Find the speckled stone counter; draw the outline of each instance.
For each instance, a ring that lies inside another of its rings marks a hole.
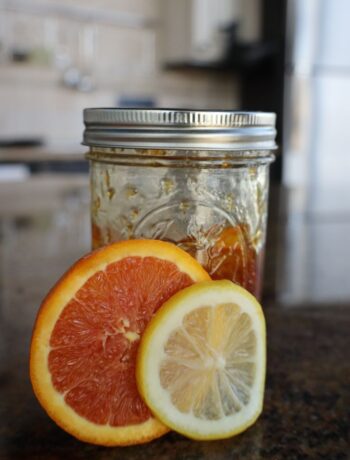
[[[268,330],[268,367],[264,411],[257,423],[243,434],[228,440],[212,442],[193,442],[173,432],[147,445],[122,448],[103,448],[81,443],[62,431],[46,416],[33,395],[28,376],[28,350],[32,325],[40,300],[50,286],[72,261],[89,248],[89,234],[85,230],[88,219],[88,204],[87,185],[84,179],[76,181],[71,178],[45,181],[39,186],[30,185],[17,188],[13,200],[23,204],[16,210],[6,211],[0,195],[0,427],[0,459],[134,459],[180,460],[209,459],[285,459],[289,460],[310,459],[344,460],[350,457],[350,302],[301,305],[294,307],[281,304],[268,294],[264,303]],[[36,209],[24,207],[23,199],[36,199]],[[50,206],[45,205],[47,198],[46,188],[51,193]]]

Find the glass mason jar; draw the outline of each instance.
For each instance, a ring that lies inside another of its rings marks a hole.
[[[91,197],[92,247],[96,248],[115,241],[140,238],[157,239],[173,242],[196,258],[205,268],[213,279],[229,279],[243,286],[256,296],[260,296],[263,258],[266,232],[269,165],[274,158],[272,152],[275,148],[275,115],[271,113],[249,112],[142,109],[95,109],[84,110],[84,145],[91,147],[87,156],[91,164]]]

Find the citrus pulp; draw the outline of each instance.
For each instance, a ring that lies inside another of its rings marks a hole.
[[[198,283],[182,290],[169,299],[157,312],[148,325],[141,340],[138,354],[136,371],[138,388],[145,401],[157,418],[172,429],[191,438],[203,440],[226,438],[241,432],[253,424],[262,411],[266,361],[265,322],[262,310],[256,299],[245,289],[226,280]]]
[[[153,240],[132,240],[117,243],[101,248],[78,261],[59,281],[44,300],[38,314],[33,333],[30,354],[30,375],[34,391],[40,403],[55,422],[74,436],[82,440],[103,445],[124,445],[145,442],[160,436],[168,431],[167,427],[153,417],[137,391],[135,376],[136,355],[140,339],[147,324],[158,308],[177,291],[196,282],[209,279],[209,275],[192,257],[172,244]]]

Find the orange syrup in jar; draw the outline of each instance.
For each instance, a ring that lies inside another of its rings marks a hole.
[[[211,243],[209,247],[205,248],[198,247],[191,238],[186,239],[176,244],[196,258],[210,275],[213,280],[228,279],[242,286],[258,298],[261,296],[261,279],[263,259],[263,251],[258,252],[250,241],[248,234],[247,225],[227,226],[217,234],[215,239],[211,239]]]
[[[222,279],[228,279],[240,285],[246,289],[256,297],[260,299],[261,293],[261,283],[263,260],[263,250],[258,251],[253,245],[249,236],[247,225],[243,224],[235,226],[228,226],[218,231],[214,225],[208,232],[204,240],[211,243],[204,245],[199,244],[198,240],[190,236],[179,241],[175,241],[170,238],[164,239],[175,244],[187,252],[198,261],[199,261],[213,279],[217,280]],[[94,222],[92,225],[92,246],[95,249],[113,241],[108,237],[108,242],[104,241],[101,230]]]
[[[105,245],[107,243],[103,241],[102,233],[99,226],[98,226],[94,223],[92,223],[91,230],[92,245],[92,249],[94,250]]]

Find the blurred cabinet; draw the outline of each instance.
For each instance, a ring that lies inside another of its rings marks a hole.
[[[260,20],[261,13],[260,0],[251,0],[247,1],[241,0],[161,0],[161,20],[162,26],[161,55],[163,62],[170,64],[175,63],[207,63],[220,61],[226,54],[228,42],[234,32],[238,42],[245,42],[249,43],[259,41],[260,35]]]

